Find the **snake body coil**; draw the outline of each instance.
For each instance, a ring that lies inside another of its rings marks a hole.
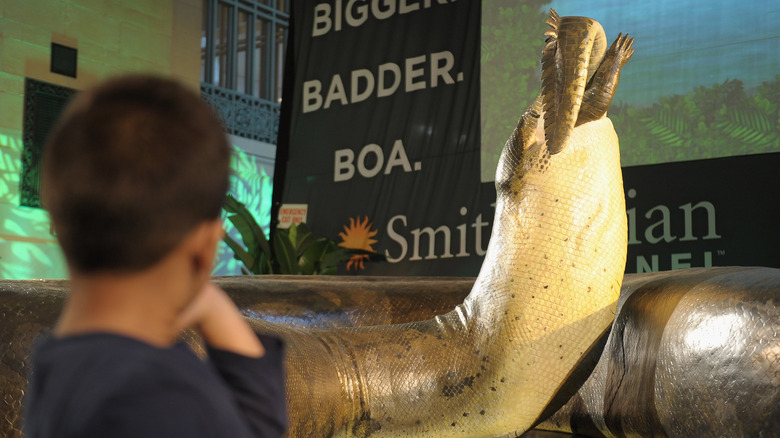
[[[592,19],[567,17],[560,19],[552,12],[544,65],[545,84],[541,96],[520,120],[501,157],[496,180],[498,198],[493,233],[480,275],[467,299],[450,312],[425,321],[387,326],[306,331],[255,321],[255,329],[280,335],[288,341],[288,385],[292,436],[420,437],[441,436],[511,436],[524,432],[537,422],[565,381],[613,320],[625,264],[626,220],[617,136],[603,111],[594,111],[589,122],[575,126],[586,91],[592,91],[587,104],[611,99],[614,87],[586,86],[590,77],[616,84],[620,68],[631,55],[631,40],[621,36],[606,53],[602,28]],[[545,118],[544,131],[553,136],[546,141],[537,134],[542,112],[553,115]],[[569,66],[580,73],[571,78]]]

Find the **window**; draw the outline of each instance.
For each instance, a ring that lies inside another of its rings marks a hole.
[[[204,9],[201,39],[201,83],[227,89],[277,104],[281,102],[284,58],[289,26],[289,2],[285,0],[204,0]]]
[[[73,89],[28,78],[25,78],[23,133],[22,170],[20,181],[20,205],[31,207],[41,207],[41,167],[43,155],[43,149],[48,136],[57,120],[72,96],[77,92]]]

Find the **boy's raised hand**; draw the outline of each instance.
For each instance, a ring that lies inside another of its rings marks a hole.
[[[245,320],[234,303],[223,290],[208,280],[193,300],[180,314],[177,326],[182,330],[191,328],[197,331],[208,345],[212,347],[252,357],[260,357],[264,355],[265,351],[262,344]]]

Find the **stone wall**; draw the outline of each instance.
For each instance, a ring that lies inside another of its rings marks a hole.
[[[149,72],[175,77],[198,91],[200,84],[200,37],[202,17],[202,0],[0,0],[0,222],[0,278],[64,278],[67,274],[59,249],[51,233],[48,217],[42,209],[19,206],[19,181],[22,170],[24,89],[25,77],[78,90],[83,89],[102,79],[125,72]],[[51,43],[78,49],[76,78],[50,72]]]

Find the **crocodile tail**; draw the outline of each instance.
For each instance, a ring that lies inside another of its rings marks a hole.
[[[548,37],[542,53],[542,87],[545,136],[549,153],[556,154],[564,148],[576,123],[588,79],[596,70],[606,51],[606,37],[600,24],[594,20],[584,17],[561,17],[551,8],[547,24],[551,27],[545,33]]]

